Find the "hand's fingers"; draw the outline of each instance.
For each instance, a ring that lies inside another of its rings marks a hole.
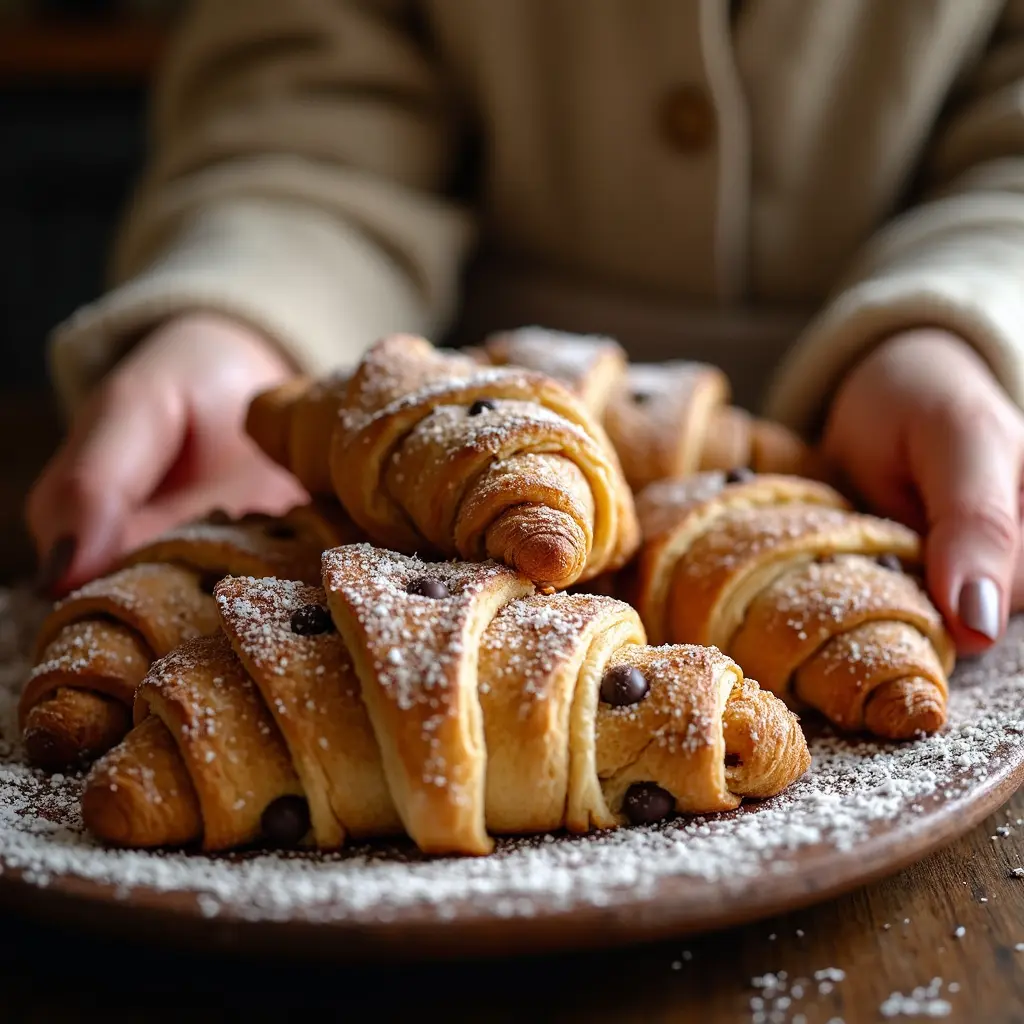
[[[922,533],[926,527],[926,517],[916,488],[908,478],[907,452],[901,448],[895,448],[889,440],[865,437],[865,431],[854,433],[831,425],[826,433],[818,460],[816,477],[830,483],[843,493],[856,499],[875,514],[895,519]]]
[[[1019,552],[1012,586],[1010,602],[1010,613],[1017,613],[1024,610],[1024,553]]]
[[[121,554],[150,541],[169,529],[219,509],[235,517],[250,512],[261,512],[277,516],[309,500],[309,496],[285,470],[261,461],[258,465],[245,467],[239,472],[203,486],[189,486],[160,496],[132,515],[127,522],[121,541]]]
[[[902,476],[873,475],[869,469],[864,472],[851,477],[841,491],[858,499],[857,503],[875,514],[896,520],[924,535],[927,531],[928,520],[916,488],[907,481],[905,469]]]
[[[919,488],[929,527],[926,548],[929,588],[943,612],[962,653],[975,653],[985,648],[1003,632],[1009,611],[1014,571],[1020,544],[1019,498],[1021,479],[1022,445],[1018,432],[993,413],[963,411],[950,413],[918,426],[910,440],[908,451],[911,474]]]
[[[1010,613],[1014,614],[1024,610],[1024,491],[1023,489],[1019,499],[1019,510],[1018,521],[1020,525],[1020,538],[1011,587],[1010,604]]]
[[[178,456],[185,436],[185,411],[167,398],[133,390],[128,377],[114,378],[99,395],[88,416],[78,423],[58,457],[53,461],[29,499],[28,517],[41,557],[40,585],[58,594],[106,570],[120,547],[124,526],[133,509],[144,503]]]

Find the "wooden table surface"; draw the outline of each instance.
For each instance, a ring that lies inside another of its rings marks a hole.
[[[929,1020],[946,1009],[919,991],[920,1008],[934,1015],[913,1014],[891,994],[908,996],[941,978],[936,998],[949,1001],[949,1013],[938,1019],[965,1024],[1024,1023],[1024,880],[1011,870],[1024,862],[1024,790],[964,840],[893,878],[815,908],[705,938],[598,954],[414,967],[345,968],[230,960],[163,949],[157,936],[140,934],[134,943],[101,942],[87,934],[62,932],[8,915],[0,927],[0,1020],[5,1024],[97,1020],[167,1022],[196,1021],[276,1021],[308,1008],[330,1020],[436,1018],[448,1021],[724,1022],[728,1024],[855,1024],[887,1020]],[[18,524],[23,491],[57,438],[54,422],[39,400],[0,401],[0,523],[0,578],[23,571],[32,559]],[[886,1018],[882,1006],[901,1014]]]
[[[486,962],[349,968],[235,960],[164,950],[155,936],[140,934],[133,944],[99,942],[87,935],[53,931],[10,917],[4,923],[0,945],[0,1018],[7,1024],[96,1020],[154,1022],[204,1021],[272,1021],[308,1009],[328,1018],[381,1021],[431,1018],[448,1021],[723,1022],[730,1024],[855,1024],[886,1020],[881,1009],[895,991],[907,996],[941,978],[937,997],[951,1004],[944,1020],[965,1024],[1009,1024],[1024,1021],[1024,880],[1011,874],[1024,857],[1024,789],[1007,806],[962,841],[893,878],[818,907],[705,938],[595,954]],[[896,1020],[931,1018],[901,1014]]]

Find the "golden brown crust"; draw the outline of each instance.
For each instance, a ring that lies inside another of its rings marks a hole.
[[[361,695],[359,681],[344,643],[334,629],[315,635],[298,635],[291,626],[292,617],[306,607],[327,607],[324,589],[288,581],[231,578],[222,582],[215,591],[224,631],[278,725],[306,797],[317,846],[324,849],[341,847],[347,834],[360,837],[400,834],[403,829],[385,780],[379,750]]]
[[[638,491],[656,479],[687,477],[699,469],[708,434],[712,412],[728,403],[730,391],[728,379],[719,369],[704,364],[685,362],[671,362],[662,364],[635,364],[630,366],[626,381],[609,402],[605,422],[610,437],[620,455],[630,485]]]
[[[136,695],[136,729],[93,769],[84,797],[87,826],[99,837],[120,845],[157,846],[201,840],[206,850],[221,850],[258,839],[276,841],[267,817],[282,798],[308,807],[312,841],[321,848],[337,848],[349,833],[369,837],[406,830],[425,852],[480,854],[492,849],[491,834],[614,827],[630,819],[624,802],[632,782],[664,787],[679,810],[707,813],[735,807],[745,793],[768,795],[785,787],[806,769],[806,746],[795,718],[777,698],[762,692],[721,652],[692,647],[649,648],[634,608],[598,595],[535,594],[532,583],[499,564],[430,563],[358,544],[324,554],[326,589],[285,580],[228,578],[215,589],[225,635],[191,641],[154,665]],[[604,686],[625,669],[640,670],[644,689],[627,708]],[[725,762],[729,750],[742,750],[748,764],[739,774]]]
[[[677,809],[686,812],[715,812],[735,809],[742,797],[729,791],[725,776],[725,749],[722,716],[732,686],[744,677],[738,666],[717,650],[687,645],[657,648],[634,645],[623,646],[613,656],[610,667],[621,665],[638,668],[651,686],[649,695],[638,704],[620,708],[600,703],[596,717],[596,747],[600,755],[597,767],[606,801],[614,814],[619,812],[627,789],[635,782],[652,781],[675,796]]]
[[[954,649],[940,616],[918,583],[906,570],[921,565],[919,536],[898,523],[852,512],[840,496],[822,484],[770,475],[727,485],[724,476],[707,474],[687,482],[654,484],[638,501],[639,516],[650,536],[638,561],[638,605],[649,632],[657,639],[717,645],[735,657],[765,687],[794,703],[813,706],[843,729],[868,728],[890,739],[938,729],[945,720],[946,677],[953,667]],[[879,561],[897,559],[891,568]]]
[[[190,636],[214,631],[217,627],[216,609],[211,596],[204,589],[200,573],[195,570],[175,565],[140,563],[88,583],[55,605],[40,629],[36,643],[41,649],[53,641],[64,627],[88,619],[109,619],[123,624],[140,636],[156,657],[166,654]]]
[[[784,426],[767,420],[757,420],[752,423],[750,468],[759,473],[768,473],[810,476],[816,479],[828,479],[824,476],[819,476],[816,456],[801,438]]]
[[[29,709],[22,724],[25,752],[30,763],[45,770],[56,771],[66,767],[87,764],[119,742],[131,726],[130,705],[97,692],[60,686]]]
[[[726,751],[726,781],[731,792],[754,798],[763,798],[779,793],[810,768],[811,759],[798,718],[779,699],[750,679],[745,679],[733,686],[723,713],[723,728]]]
[[[685,480],[659,481],[647,488],[638,496],[636,505],[645,541],[636,564],[635,601],[652,643],[666,643],[672,634],[668,619],[670,612],[670,593],[675,567],[694,541],[719,520],[739,510],[771,508],[794,504],[846,510],[850,504],[836,491],[826,485],[809,480],[775,475],[759,475],[742,482],[728,483],[724,471],[701,473]]]
[[[268,805],[284,795],[302,796],[302,788],[292,766],[285,741],[259,693],[223,635],[192,639],[154,665],[136,693],[134,719],[137,726],[150,714],[160,718],[175,741],[198,798],[203,825],[203,848],[208,851],[231,849],[261,837],[261,818]]]
[[[881,734],[891,738],[906,738],[925,729],[910,712],[923,710],[931,719],[933,704],[941,706],[944,723],[948,686],[945,673],[934,647],[925,636],[904,622],[875,620],[836,635],[795,672],[793,691],[797,698],[820,711],[841,728],[857,731],[865,727],[867,708],[875,703],[876,694],[885,684],[916,680],[918,693],[904,689],[876,695],[884,702],[873,716],[877,726],[890,721],[890,730]],[[849,681],[851,666],[856,666],[855,678]],[[898,691],[900,698],[893,702]]]
[[[362,536],[335,501],[324,498],[296,508],[280,518],[254,514],[233,520],[218,512],[204,520],[173,529],[125,557],[118,571],[89,583],[56,605],[37,636],[36,664],[26,682],[18,709],[24,730],[31,724],[31,738],[26,734],[27,751],[34,764],[54,769],[59,751],[75,755],[67,763],[87,762],[124,734],[125,714],[104,697],[114,698],[130,709],[136,688],[154,659],[164,656],[189,638],[215,633],[220,625],[211,592],[216,580],[227,574],[271,576],[318,581],[321,550]],[[67,696],[32,715],[36,705],[60,689],[80,691],[78,696]]]
[[[211,573],[221,577],[227,575],[275,576],[313,582],[318,581],[322,537],[326,536],[333,542],[335,532],[330,517],[330,506],[325,503],[321,508],[308,506],[279,517],[253,513],[234,521],[205,520],[180,526],[166,532],[150,543],[134,551],[124,559],[124,565],[175,563],[189,567],[201,573]],[[339,529],[345,520],[338,516]]]
[[[110,845],[138,848],[185,845],[202,840],[203,822],[199,800],[171,732],[159,717],[150,716],[130,730],[121,741],[93,765],[82,794],[82,818],[87,829]]]
[[[324,583],[332,615],[352,656],[381,753],[390,790],[406,831],[424,851],[488,853],[493,845],[485,826],[486,751],[478,689],[478,659],[481,636],[502,605],[535,589],[529,581],[497,563],[427,563],[363,545],[340,548],[324,554]],[[451,596],[438,599],[409,592],[409,585],[424,578],[441,582]]]
[[[473,359],[499,365],[515,365],[545,373],[565,383],[600,418],[618,453],[630,486],[637,492],[656,480],[683,478],[699,471],[745,467],[761,472],[811,475],[816,466],[805,442],[784,426],[755,418],[738,407],[728,405],[731,390],[728,379],[718,368],[697,362],[673,361],[657,364],[627,364],[621,347],[611,339],[529,327],[488,337],[482,349],[472,351]]]
[[[880,736],[896,740],[908,739],[930,734],[941,729],[945,722],[948,689],[944,681],[940,683],[931,678],[910,675],[880,683],[873,691],[863,707],[863,724],[868,731]]]
[[[291,472],[313,498],[334,496],[328,463],[323,457],[323,439],[329,438],[347,391],[351,374],[339,371],[320,380],[315,380],[304,376],[296,377],[255,396],[248,408],[245,425],[247,433],[271,459]]]
[[[701,471],[716,470],[728,470],[752,465],[752,444],[754,436],[754,421],[751,415],[738,407],[722,406],[711,411],[707,428],[704,434],[703,444],[697,469]],[[668,476],[681,474],[662,474]]]
[[[291,444],[293,416],[299,403],[308,393],[314,382],[306,376],[297,376],[257,395],[250,403],[246,416],[245,427],[248,434],[269,458],[280,465],[290,468]]]
[[[483,633],[480,654],[480,699],[484,717],[487,751],[487,825],[494,832],[547,831],[566,825],[577,832],[614,825],[618,820],[606,805],[601,788],[594,723],[602,676],[612,654],[624,644],[645,642],[642,626],[634,610],[618,601],[596,596],[558,594],[529,596],[505,605]]]
[[[880,566],[874,559],[859,555],[839,555],[826,561],[799,562],[761,591],[748,608],[743,621],[731,644],[731,651],[749,673],[774,692],[785,694],[795,671],[834,637],[870,622],[900,621],[912,626],[929,640],[944,671],[952,671],[955,653],[942,619],[916,580],[909,574]]]
[[[57,630],[53,640],[47,643],[26,681],[19,703],[19,715],[22,729],[26,728],[27,717],[34,707],[60,689],[71,688],[109,696],[130,708],[136,687],[144,676],[153,658],[151,650],[137,633],[120,623],[99,618],[91,618],[76,622],[71,622]]]
[[[566,385],[600,421],[603,417],[612,395],[627,373],[627,357],[621,346],[613,339],[600,336],[582,336],[536,327],[527,327],[488,336],[478,358],[494,365],[511,365],[540,372]]]
[[[775,508],[744,509],[719,519],[693,540],[676,569],[669,597],[668,614],[672,635],[692,631],[693,642],[730,649],[753,598],[798,559],[808,560],[837,553],[893,554],[910,560],[919,557],[919,541],[912,531],[896,523],[838,509],[794,504]]]
[[[319,559],[319,553],[330,548],[363,541],[365,537],[335,497],[331,495],[314,497],[310,502],[294,507],[282,517],[282,522],[295,528],[298,538],[315,549]],[[319,580],[319,561],[313,574],[294,577],[315,585]],[[232,571],[231,575],[243,575]]]
[[[465,357],[441,355],[422,339],[399,336],[382,340],[370,350],[353,379],[330,447],[334,485],[356,523],[377,543],[402,551],[420,551],[449,557],[478,558],[488,549],[486,512],[497,516],[522,503],[546,504],[539,496],[553,485],[568,497],[560,502],[565,513],[575,516],[575,494],[581,474],[591,491],[591,519],[578,520],[571,536],[563,531],[562,546],[578,545],[587,536],[591,546],[561,564],[582,564],[584,577],[619,567],[637,550],[638,532],[631,498],[611,443],[580,402],[555,380],[526,370],[482,367]],[[542,480],[521,469],[520,456],[540,453],[560,456]],[[577,577],[559,577],[559,563],[537,569],[538,582],[564,588]],[[500,476],[501,488],[494,487],[493,476]]]
[[[489,555],[506,558],[499,539],[507,537],[520,550],[524,539],[497,522],[515,505],[554,503],[564,514],[557,543],[537,541],[519,565],[530,565],[538,583],[561,587],[622,565],[636,550],[639,537],[631,496],[611,442],[583,402],[550,377],[523,369],[482,365],[478,358],[436,348],[422,338],[397,334],[381,340],[369,350],[344,387],[303,384],[277,390],[254,402],[249,421],[267,450],[278,457],[285,448],[279,437],[288,436],[288,463],[312,492],[322,493],[325,473],[356,526],[377,544],[400,551],[476,559]],[[611,377],[610,349],[584,388],[592,402]],[[558,456],[539,478],[529,470],[528,456]],[[590,493],[585,502],[578,501],[581,477]],[[298,423],[314,425],[300,434]]]

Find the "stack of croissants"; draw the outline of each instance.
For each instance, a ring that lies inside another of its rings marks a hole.
[[[353,839],[408,836],[424,854],[488,854],[497,835],[649,825],[682,814],[714,814],[781,793],[807,770],[811,760],[797,711],[815,711],[836,729],[901,741],[943,727],[954,648],[920,581],[921,539],[897,523],[860,513],[820,475],[817,454],[788,431],[730,406],[729,381],[702,363],[631,366],[615,341],[530,328],[490,337],[477,349],[454,352],[404,334],[376,342],[353,371],[315,382],[301,377],[253,399],[246,427],[256,443],[301,482],[311,500],[283,516],[214,514],[159,538],[56,604],[43,625],[19,710],[25,756],[41,770],[88,770],[82,797],[82,820],[95,839],[119,848],[190,847],[214,853],[250,846],[334,849]]]

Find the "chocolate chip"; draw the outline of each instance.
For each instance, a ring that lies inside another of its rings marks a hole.
[[[738,754],[734,752],[727,752],[724,759],[725,766],[728,768],[738,767],[742,765],[742,760]]]
[[[290,622],[292,632],[301,636],[312,636],[324,634],[334,630],[334,623],[327,608],[317,604],[308,604],[298,609],[292,614]]]
[[[223,573],[215,571],[209,571],[202,574],[199,579],[199,587],[204,594],[212,595],[216,586],[224,577]]]
[[[748,467],[736,467],[727,472],[725,478],[725,482],[729,484],[749,482],[755,478],[756,474]]]
[[[273,539],[287,540],[296,538],[297,532],[295,528],[288,524],[280,522],[272,522],[264,528],[265,535]]]
[[[893,572],[903,572],[903,566],[899,558],[890,553],[879,556],[876,560],[878,565]]]
[[[664,789],[651,782],[639,782],[630,786],[625,795],[623,803],[623,811],[630,822],[635,825],[649,824],[666,819],[675,813],[676,807],[675,798]]]
[[[295,846],[308,832],[310,825],[310,817],[307,801],[301,796],[289,795],[277,798],[266,807],[261,817],[261,829],[265,837],[276,846],[283,847]]]
[[[468,416],[477,416],[487,411],[491,411],[496,408],[496,404],[493,400],[487,399],[478,399],[471,404],[468,410]]]
[[[211,511],[206,518],[206,522],[211,525],[228,525],[233,521],[231,516],[223,509],[218,508]]]
[[[440,600],[451,596],[449,589],[442,581],[436,579],[423,577],[412,581],[406,589],[409,594]]]
[[[652,393],[640,390],[637,390],[632,392],[631,396],[634,403],[638,405],[645,405],[653,398]]]
[[[632,666],[618,665],[608,670],[602,680],[600,690],[600,701],[613,706],[625,706],[637,704],[647,696],[650,687],[648,681],[640,670]]]

